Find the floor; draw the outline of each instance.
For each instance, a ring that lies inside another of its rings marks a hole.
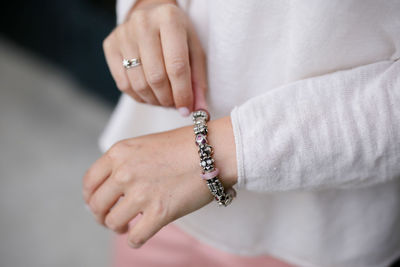
[[[100,154],[97,144],[97,139],[111,112],[111,108],[94,96],[85,94],[74,80],[56,67],[36,57],[0,38],[0,260],[0,267],[44,267],[48,266],[67,267],[102,267],[109,266],[110,256],[110,233],[104,228],[96,224],[92,216],[84,207],[81,192],[82,177],[86,169]]]

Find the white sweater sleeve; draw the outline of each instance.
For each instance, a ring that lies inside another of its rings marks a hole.
[[[117,20],[117,24],[120,24],[125,21],[126,17],[128,14],[128,13],[137,1],[138,0],[117,0],[116,3],[116,10]],[[189,1],[181,0],[177,0],[177,4],[184,9],[188,7]]]
[[[321,189],[330,187],[345,188],[366,186],[384,182],[400,177],[400,60],[395,61],[384,61],[303,80],[280,87],[253,98],[232,110],[231,115],[236,144],[238,171],[238,188],[265,192],[280,191]]]
[[[116,5],[117,24],[121,24],[125,19],[128,13],[133,6],[136,2],[138,0],[117,0]]]

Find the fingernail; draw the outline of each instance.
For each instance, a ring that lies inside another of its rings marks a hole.
[[[144,244],[139,243],[135,243],[129,242],[129,246],[133,248],[139,248]]]
[[[190,116],[189,115],[190,113],[188,108],[184,107],[179,107],[181,108],[178,108],[179,113],[184,117]]]

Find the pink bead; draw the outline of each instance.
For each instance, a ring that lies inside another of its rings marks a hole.
[[[219,172],[219,169],[217,168],[215,168],[214,171],[205,173],[200,175],[202,176],[201,177],[206,180],[212,179],[213,178],[217,176],[218,176]]]

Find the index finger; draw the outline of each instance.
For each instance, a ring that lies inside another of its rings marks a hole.
[[[183,25],[181,26],[170,23],[163,23],[160,28],[160,37],[162,46],[166,69],[171,86],[175,105],[183,116],[188,116],[193,109],[193,95],[191,81],[191,75],[189,59],[189,54],[187,32]]]
[[[103,155],[103,156],[98,159],[90,168],[86,173],[83,179],[83,194],[85,202],[88,204],[92,194],[96,191],[96,190],[110,175],[112,171],[111,164],[109,160]]]

